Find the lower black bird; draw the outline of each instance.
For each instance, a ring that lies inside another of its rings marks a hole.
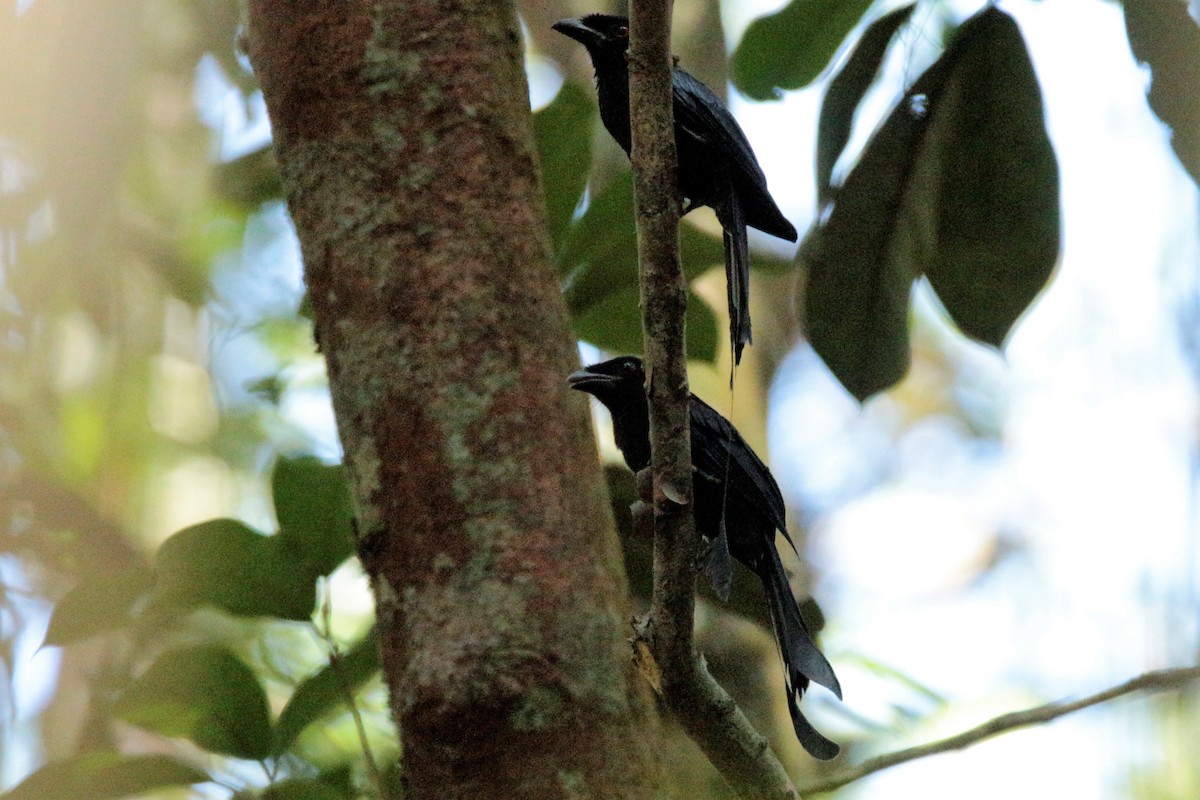
[[[811,681],[822,684],[841,699],[841,689],[831,666],[814,643],[801,615],[775,544],[775,533],[780,530],[788,540],[782,496],[770,472],[728,420],[693,394],[690,401],[690,420],[696,530],[709,542],[709,573],[719,594],[728,588],[730,554],[756,574],[763,584],[773,629],[784,665],[789,709],[796,736],[807,751],[822,761],[836,757],[839,747],[816,730],[801,713],[798,702]],[[630,468],[636,472],[650,465],[649,412],[642,361],[636,357],[624,356],[587,367],[568,376],[570,387],[594,395],[612,414],[615,440]]]
[[[672,78],[674,120],[678,159],[678,188],[687,202],[684,213],[702,205],[712,207],[723,227],[731,343],[737,364],[744,346],[752,342],[749,305],[749,265],[747,225],[794,243],[798,234],[776,205],[768,190],[766,179],[746,137],[724,104],[709,88],[680,67],[674,67]],[[629,31],[627,18],[601,14],[591,14],[578,19],[564,19],[553,24],[553,29],[585,45],[595,69],[600,116],[605,127],[628,155],[631,145],[627,55]]]

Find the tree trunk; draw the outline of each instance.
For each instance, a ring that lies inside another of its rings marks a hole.
[[[404,770],[412,797],[641,798],[656,793],[655,720],[629,661],[625,578],[583,398],[563,382],[578,360],[553,270],[532,141],[519,29],[511,3],[290,0],[251,0],[249,47],[271,117],[284,189],[301,241],[319,345],[327,358],[334,405],[357,508],[357,547],[376,595],[385,676],[402,739]]]

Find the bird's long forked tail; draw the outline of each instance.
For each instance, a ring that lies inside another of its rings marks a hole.
[[[826,687],[841,700],[842,694],[840,685],[830,665],[811,638],[804,624],[794,597],[791,592],[784,568],[774,547],[770,545],[767,549],[771,563],[764,565],[768,571],[763,578],[772,625],[783,662],[789,710],[795,734],[805,750],[817,759],[830,760],[838,755],[841,748],[814,728],[803,715],[799,707],[800,698],[811,681]]]
[[[793,728],[798,740],[807,752],[815,758],[822,761],[829,761],[838,756],[840,752],[840,746],[816,730],[799,709],[799,704],[795,689],[789,685],[789,711],[793,724]]]
[[[731,343],[734,365],[739,365],[743,348],[752,341],[750,312],[748,235],[744,209],[732,185],[717,209],[718,220],[722,224],[727,285],[727,295]]]

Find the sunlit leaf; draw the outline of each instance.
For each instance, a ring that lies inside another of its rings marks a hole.
[[[296,458],[280,457],[276,463],[272,480],[273,498],[280,529],[277,535],[279,546],[307,563],[313,575],[327,575],[339,566],[353,552],[352,535],[353,510],[343,468],[339,465],[328,465],[316,458],[307,456]]]
[[[306,727],[345,703],[380,668],[377,635],[373,630],[333,663],[328,664],[298,685],[280,715],[276,730],[275,752],[286,751]]]
[[[732,57],[731,75],[734,85],[745,94],[757,100],[776,99],[778,90],[798,89],[813,81],[828,63],[842,42],[872,4],[871,0],[793,0],[787,6],[775,13],[758,19],[751,23]]]
[[[135,795],[171,786],[184,786],[210,781],[208,774],[175,759],[160,755],[125,755],[117,753],[91,753],[46,764],[2,796],[6,800],[104,800]]]
[[[551,236],[556,253],[563,246],[572,217],[586,186],[591,160],[592,131],[597,113],[594,101],[575,85],[565,82],[553,102],[534,115],[533,125]]]
[[[1129,41],[1135,57],[1150,66],[1152,77],[1148,99],[1153,112],[1172,129],[1171,143],[1180,161],[1196,181],[1200,182],[1200,63],[1200,26],[1189,13],[1187,2],[1180,0],[1125,0],[1123,6]]]
[[[253,671],[225,648],[202,646],[168,651],[130,685],[114,706],[115,716],[131,724],[167,736],[188,738],[206,750],[248,759],[263,759],[271,753],[272,732],[266,695]]]
[[[819,205],[823,206],[831,198],[833,167],[849,140],[855,111],[879,70],[894,33],[911,15],[914,5],[910,4],[882,16],[868,27],[841,69],[829,82],[822,100],[818,126],[816,169],[816,180]]]
[[[187,528],[173,535],[162,544],[156,558],[157,580],[154,595],[155,606],[186,609],[208,604],[232,614],[244,616],[270,616],[295,620],[309,620],[315,604],[316,593],[314,577],[307,562],[282,547],[278,538],[265,536],[236,520],[218,519]]]
[[[145,569],[132,569],[115,574],[111,573],[86,578],[59,600],[54,609],[45,637],[45,645],[65,645],[126,626],[133,621],[132,613],[137,602],[145,596],[153,582],[152,572]]]

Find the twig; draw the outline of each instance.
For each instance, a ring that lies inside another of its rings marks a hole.
[[[356,701],[354,690],[346,679],[343,669],[343,654],[332,633],[332,612],[331,591],[327,577],[323,578],[318,585],[324,589],[321,607],[321,625],[312,624],[314,630],[328,648],[330,667],[352,717],[363,754],[368,776],[379,800],[389,800],[389,795],[384,778],[372,751],[364,722]]]
[[[1072,702],[1054,702],[1021,711],[1004,714],[959,734],[931,743],[889,753],[869,759],[858,765],[801,787],[801,792],[814,794],[831,791],[879,771],[907,762],[937,754],[966,748],[987,739],[1009,731],[1051,721],[1059,717],[1139,691],[1159,691],[1183,688],[1200,679],[1200,666],[1148,672],[1106,690]]]
[[[662,695],[680,723],[731,785],[747,798],[797,798],[796,792],[782,766],[733,701],[709,675],[693,644],[695,533],[693,513],[689,421],[689,399],[684,342],[686,284],[680,264],[678,230],[680,203],[677,188],[677,158],[672,120],[670,32],[671,0],[634,0],[631,10],[630,87],[631,129],[644,342],[649,384],[655,539],[653,592],[649,622],[639,627],[636,644],[647,648],[656,663],[650,671],[660,677]]]

